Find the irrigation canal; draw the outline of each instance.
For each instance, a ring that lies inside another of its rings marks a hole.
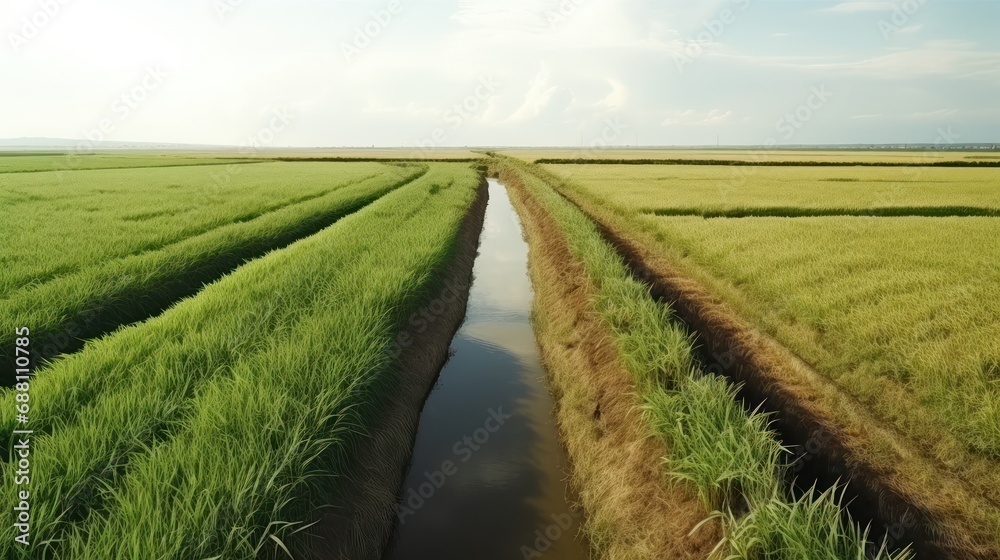
[[[567,465],[553,416],[553,404],[546,386],[530,320],[532,292],[527,270],[527,246],[522,237],[519,221],[502,184],[489,180],[489,201],[465,322],[452,341],[452,353],[422,411],[409,472],[403,486],[396,530],[385,560],[417,560],[431,558],[475,558],[479,560],[508,560],[518,558],[542,558],[546,560],[582,560],[588,557],[585,544],[579,541],[579,514],[570,508],[567,498]]]

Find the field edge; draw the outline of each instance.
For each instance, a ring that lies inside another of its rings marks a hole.
[[[985,500],[967,493],[960,482],[944,475],[933,461],[906,443],[906,438],[891,427],[880,425],[856,402],[785,347],[739,316],[707,287],[652,249],[653,244],[640,230],[627,228],[627,217],[609,208],[599,207],[597,201],[558,178],[556,192],[587,215],[657,299],[670,304],[680,320],[696,334],[710,368],[742,384],[741,393],[749,403],[765,403],[766,410],[778,413],[775,422],[780,432],[794,444],[821,449],[810,455],[810,469],[827,471],[821,476],[832,481],[847,480],[858,505],[875,508],[893,543],[911,542],[919,558],[993,559],[1000,553],[1000,542],[977,514],[990,506]],[[876,449],[891,450],[893,456],[880,464],[868,460],[872,454],[858,451]],[[899,465],[921,465],[922,477],[900,471]]]
[[[623,559],[657,559],[668,553],[673,559],[705,559],[721,537],[720,525],[716,521],[697,527],[709,515],[694,496],[665,480],[659,466],[667,453],[663,443],[649,430],[635,381],[620,362],[612,334],[592,306],[592,298],[596,292],[581,262],[573,256],[562,231],[541,203],[526,189],[517,173],[503,168],[490,170],[506,188],[518,213],[529,249],[529,268],[534,294],[532,321],[554,403],[559,434],[569,456],[571,486],[584,512],[583,532],[596,558]]]
[[[354,463],[353,471],[338,483],[334,502],[351,505],[343,511],[329,510],[303,534],[299,544],[305,558],[349,560],[375,560],[381,558],[390,542],[396,522],[399,494],[404,483],[423,406],[442,368],[447,361],[452,340],[464,320],[488,199],[486,177],[481,177],[476,197],[459,228],[455,255],[442,274],[444,285],[450,296],[438,298],[447,303],[425,331],[412,337],[413,341],[401,355],[397,370],[402,374],[382,414],[381,423],[365,435],[371,444],[363,448]]]

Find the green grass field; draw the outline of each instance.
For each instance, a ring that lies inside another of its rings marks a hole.
[[[997,188],[997,171],[991,169],[858,167],[842,168],[713,166],[557,165],[544,165],[546,169],[558,176],[585,186],[591,192],[626,212],[668,215],[699,215],[709,217],[735,217],[769,215],[803,216],[828,214],[847,215],[981,215],[1000,215],[1000,192]]]
[[[942,444],[956,439],[987,458],[1000,460],[1000,261],[995,258],[994,241],[1000,237],[1000,221],[989,218],[770,218],[705,220],[694,218],[653,218],[647,220],[670,249],[719,280],[717,284],[737,307],[834,380],[845,390],[862,399],[907,434],[939,447],[940,459],[951,461],[953,452]],[[995,492],[1000,482],[999,477],[983,483]]]
[[[431,164],[425,174],[323,231],[244,266],[157,317],[104,338],[38,372],[31,384],[33,441],[32,476],[41,481],[32,497],[34,558],[248,558],[279,549],[281,540],[315,518],[314,503],[327,480],[345,472],[400,372],[396,370],[391,350],[394,337],[408,315],[437,291],[443,269],[454,253],[458,229],[475,196],[480,174],[466,164]],[[17,558],[12,526],[7,525],[0,543],[3,558]],[[3,396],[2,423],[9,432],[15,426],[13,394]],[[2,494],[13,504],[15,488],[7,483]],[[3,479],[12,480],[11,463],[3,462]]]
[[[52,172],[63,174],[79,170],[116,169],[151,167],[170,167],[200,165],[224,165],[230,163],[243,163],[237,154],[207,154],[185,153],[170,154],[154,153],[110,153],[38,152],[29,153],[17,152],[0,152],[0,175],[14,173]],[[6,185],[6,177],[0,177],[0,185]]]
[[[0,558],[241,558],[281,556],[324,499],[324,488],[348,474],[403,373],[390,348],[412,312],[432,299],[456,250],[458,232],[480,185],[483,163],[397,162],[380,159],[412,157],[403,150],[275,150],[231,163],[225,154],[101,154],[84,157],[82,168],[47,171],[45,165],[65,155],[0,155],[0,342],[4,355],[13,355],[17,327],[29,325],[38,368],[31,381],[32,477],[32,552],[14,545],[15,527],[0,528]],[[667,448],[660,468],[667,484],[685,489],[723,535],[717,551],[722,559],[909,558],[909,552],[868,550],[867,532],[845,515],[839,490],[794,492],[792,454],[781,445],[768,416],[744,407],[734,381],[713,375],[699,360],[697,343],[667,305],[653,298],[594,224],[600,219],[628,231],[682,274],[831,382],[831,401],[857,403],[922,462],[886,464],[889,447],[858,450],[867,463],[926,481],[945,472],[951,486],[976,498],[953,506],[977,520],[972,535],[999,529],[1000,453],[1000,264],[995,248],[1000,231],[997,171],[983,168],[562,164],[531,164],[527,159],[567,157],[562,151],[531,150],[484,160],[520,185],[562,232],[572,258],[593,288],[587,311],[606,328],[617,359],[635,384],[644,430]],[[781,152],[774,161],[908,161],[929,155],[898,152]],[[0,424],[7,434],[18,428],[15,389],[0,389]],[[423,159],[479,158],[480,152],[453,150],[422,154]],[[13,481],[10,440],[2,442],[2,477]],[[615,541],[604,526],[589,526],[594,546]],[[363,162],[282,161],[278,158],[378,158]],[[734,151],[688,152],[684,158],[733,157]],[[612,152],[619,159],[651,157],[646,150]],[[7,503],[16,503],[16,488],[8,482],[0,491]],[[947,152],[933,157],[975,159],[986,156]]]
[[[214,167],[157,168],[104,171],[75,171],[71,180],[57,182],[46,174],[18,174],[17,187],[4,193],[12,219],[3,224],[2,240],[5,268],[0,278],[5,289],[0,294],[0,347],[9,348],[18,325],[32,325],[39,354],[48,358],[76,348],[75,339],[97,336],[122,324],[145,318],[244,262],[316,232],[427,171],[427,165],[283,163],[237,166],[238,172],[219,184],[212,175]]]
[[[886,180],[899,173],[895,169],[767,168],[727,196],[717,195],[718,175],[703,167],[686,167],[681,173],[663,174],[646,166],[629,175],[617,166],[554,166],[549,169],[630,215],[658,210],[692,208],[721,213],[748,206],[801,209],[801,218],[704,219],[697,217],[636,216],[639,223],[657,239],[662,250],[713,279],[713,284],[736,306],[790,348],[917,439],[947,435],[989,458],[1000,458],[1000,395],[996,387],[1000,348],[1000,266],[992,244],[1000,232],[999,220],[981,217],[809,217],[811,212],[835,208],[905,207],[926,209],[928,215],[949,215],[951,206],[1000,209],[1000,195],[993,170],[923,169],[917,178],[881,187],[874,177]],[[943,460],[952,451],[941,449]]]
[[[990,170],[914,168],[919,172],[910,178],[891,168],[755,168],[748,181],[727,191],[723,186],[729,170],[687,167],[571,165],[545,167],[566,193],[643,239],[643,243],[687,277],[696,280],[738,314],[801,358],[895,434],[898,442],[926,456],[928,461],[897,464],[888,449],[857,450],[869,463],[916,480],[946,474],[984,505],[1000,501],[1000,263],[995,255],[1000,219],[978,216],[963,209],[996,209],[1000,203],[996,172]],[[1000,527],[1000,511],[991,506],[967,512],[971,502],[951,505],[980,521],[979,531]],[[875,208],[907,208],[901,217],[872,217],[863,211]],[[763,210],[782,209],[781,217],[760,217]],[[831,209],[849,209],[844,215],[822,216]]]
[[[179,150],[168,152],[146,150],[82,152],[68,151],[0,151],[0,188],[7,185],[4,174],[15,173],[54,172],[61,178],[74,171],[85,170],[142,168],[146,167],[223,166],[265,162],[279,159],[384,160],[467,160],[485,157],[483,153],[464,149],[434,148],[323,148],[305,149],[264,147],[266,148],[222,148],[215,150]]]
[[[990,157],[996,157],[995,152],[970,152],[915,149],[906,151],[846,150],[825,150],[813,149],[805,150],[773,149],[768,150],[740,149],[727,149],[603,148],[538,148],[534,149],[503,149],[498,153],[531,162],[543,159],[616,159],[639,160],[647,159],[662,160],[730,160],[785,162],[840,162],[925,164],[950,161],[989,161]]]
[[[268,164],[234,167],[234,172],[208,167],[150,168],[72,172],[63,177],[50,173],[27,174],[7,178],[0,200],[8,215],[0,227],[0,259],[4,266],[0,273],[0,298],[8,297],[10,293],[111,260],[154,251],[230,224],[249,221],[271,212],[324,196],[340,188],[399,170],[378,163],[337,165],[336,169],[315,164]]]

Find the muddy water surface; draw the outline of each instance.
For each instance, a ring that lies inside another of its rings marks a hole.
[[[527,247],[522,238],[519,222],[503,186],[491,179],[489,186],[490,198],[465,321],[452,343],[453,356],[443,370],[422,412],[410,470],[404,485],[396,533],[385,560],[510,560],[528,558],[559,560],[583,560],[588,557],[585,544],[579,540],[579,520],[567,501],[567,465],[554,422],[551,399],[546,388],[530,322],[531,288],[527,272]]]

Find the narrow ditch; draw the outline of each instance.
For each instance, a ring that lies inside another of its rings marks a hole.
[[[784,446],[792,451],[795,461],[789,471],[788,484],[797,497],[814,487],[820,491],[836,487],[843,491],[845,509],[855,523],[870,528],[869,551],[875,554],[883,544],[889,550],[897,550],[909,545],[919,558],[943,559],[957,557],[938,542],[930,529],[934,525],[930,515],[881,482],[877,474],[852,466],[852,451],[806,409],[789,390],[767,381],[767,365],[749,338],[723,318],[713,315],[703,304],[672,280],[646,265],[637,247],[591,216],[602,236],[624,260],[633,277],[647,286],[652,297],[662,304],[670,306],[677,320],[697,338],[695,352],[705,371],[723,376],[740,387],[739,396],[747,411],[757,410],[771,414],[773,429]],[[590,216],[572,200],[560,193],[565,199]]]
[[[398,498],[395,533],[383,560],[419,560],[429,558],[475,558],[482,560],[540,557],[555,560],[583,560],[588,558],[587,545],[578,538],[581,513],[571,508],[567,499],[568,462],[559,437],[530,318],[533,293],[527,271],[527,249],[519,221],[506,192],[497,180],[489,179],[490,196],[465,321],[451,343],[451,354],[422,410],[411,463]]]

